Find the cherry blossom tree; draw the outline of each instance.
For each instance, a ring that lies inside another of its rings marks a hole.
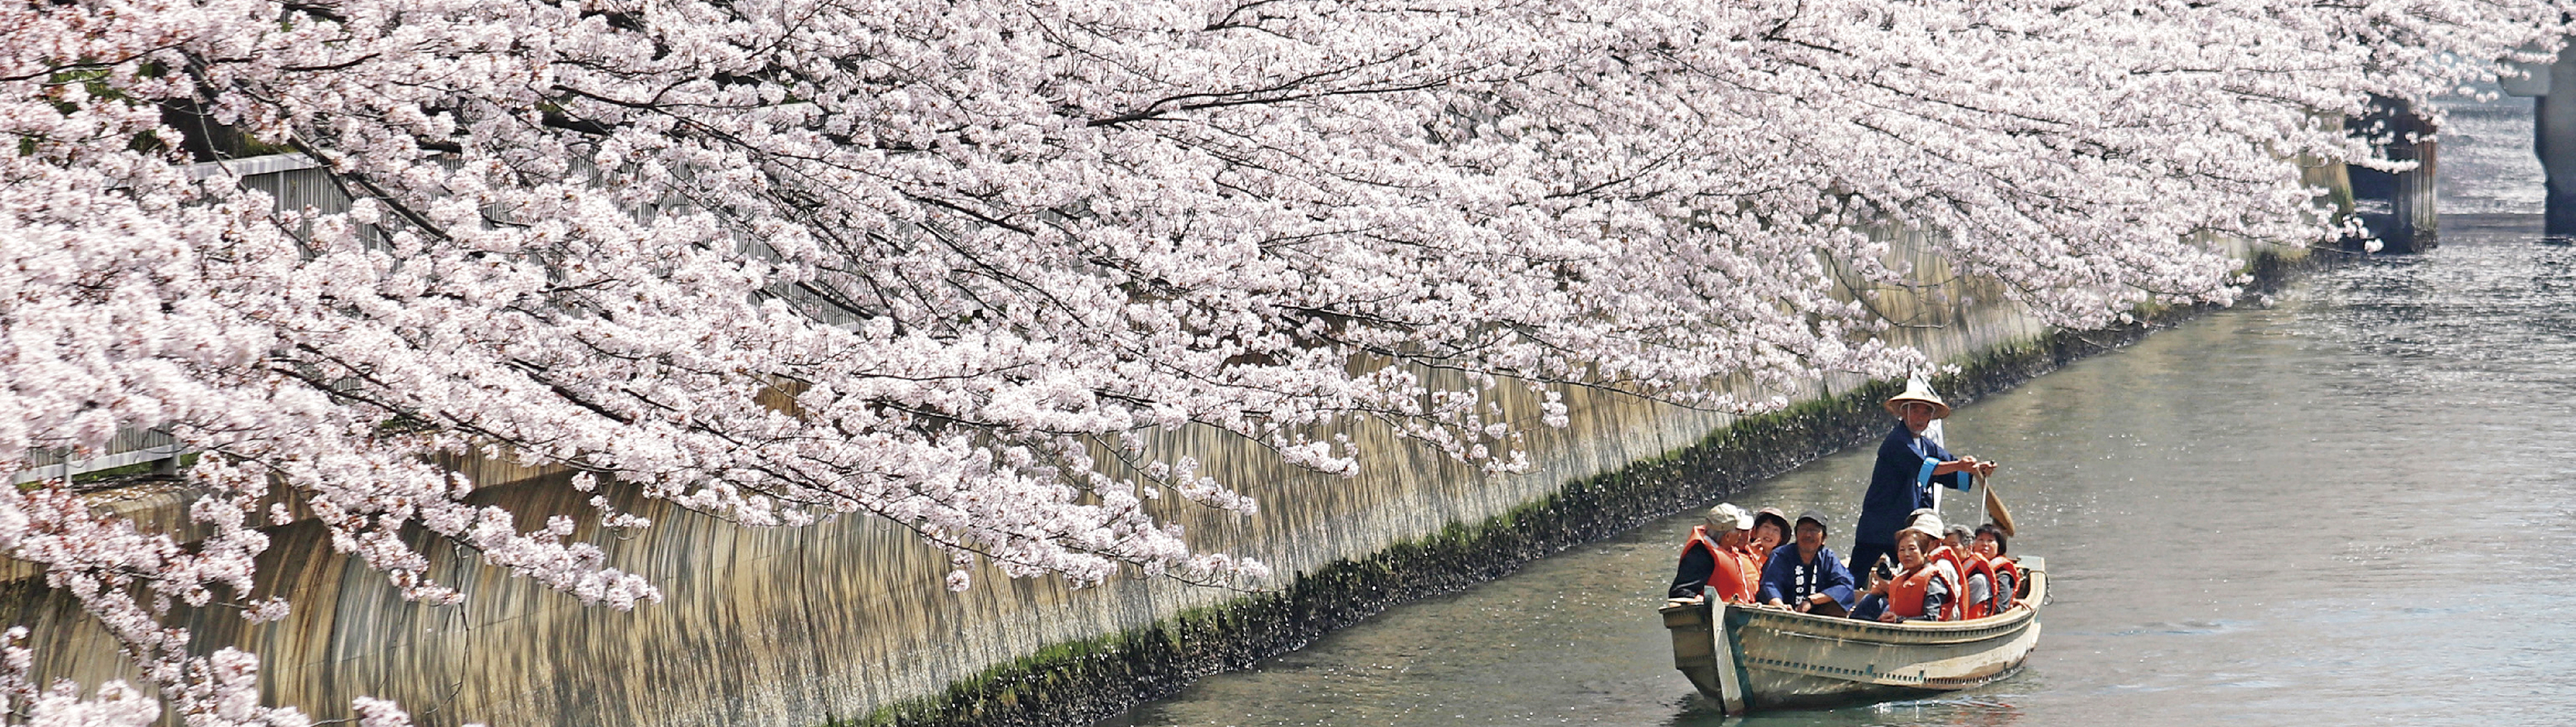
[[[192,725],[303,723],[301,712],[258,704],[254,655],[198,648],[163,620],[173,604],[232,603],[252,620],[279,618],[289,604],[247,598],[264,525],[289,518],[275,493],[293,491],[346,550],[422,601],[459,599],[400,532],[412,526],[589,603],[632,609],[660,593],[574,536],[577,516],[628,529],[651,524],[606,506],[521,529],[510,511],[465,502],[477,483],[429,464],[429,454],[482,454],[548,465],[754,527],[869,515],[906,527],[966,564],[1093,584],[1125,570],[1209,583],[1261,584],[1260,563],[1194,547],[1152,500],[1252,513],[1257,505],[1179,454],[1145,451],[1140,433],[1191,425],[1219,428],[1300,467],[1349,475],[1370,465],[1333,427],[1371,421],[1496,473],[1526,468],[1515,433],[1565,417],[1500,411],[1494,386],[1597,387],[1730,412],[1780,406],[1765,395],[1828,370],[1894,376],[1927,364],[1920,352],[1876,343],[1867,288],[1908,279],[1864,224],[1931,230],[1938,254],[2060,326],[2104,325],[2144,302],[2229,301],[2237,263],[2197,242],[2219,237],[2301,246],[2337,233],[2292,159],[2373,162],[2370,144],[2320,120],[2361,113],[2370,94],[2421,100],[2556,46],[2567,7],[2546,1],[1616,0],[26,0],[0,11],[0,449],[94,451],[127,427],[158,427],[204,455],[187,475],[205,538],[187,541],[91,510],[65,482],[0,490],[0,554],[35,564],[118,638],[160,699],[109,684],[93,699],[33,680],[21,649],[0,681],[13,721],[141,723],[168,705]],[[190,170],[250,150],[308,155],[354,200],[345,214],[280,208],[230,175]],[[404,720],[393,704],[355,705],[372,722]]]

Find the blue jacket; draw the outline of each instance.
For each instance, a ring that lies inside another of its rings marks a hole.
[[[1893,545],[1895,531],[1903,527],[1905,517],[1916,509],[1934,507],[1932,484],[1936,482],[1954,489],[1965,490],[1974,484],[1965,472],[1956,472],[1935,476],[1930,473],[1939,463],[1957,459],[1940,445],[1915,434],[1900,421],[1880,446],[1854,537],[1855,544]]]
[[[1826,593],[1848,611],[1854,604],[1854,578],[1839,556],[1829,548],[1820,548],[1814,564],[1800,562],[1797,544],[1793,542],[1780,545],[1772,552],[1763,571],[1761,587],[1756,601],[1765,602],[1776,599],[1793,604],[1816,593]]]

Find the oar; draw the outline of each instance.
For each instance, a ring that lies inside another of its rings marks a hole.
[[[1980,478],[1984,493],[1982,509],[1988,520],[1998,526],[2004,533],[2006,537],[2014,537],[2016,532],[2011,514],[1987,478]]]

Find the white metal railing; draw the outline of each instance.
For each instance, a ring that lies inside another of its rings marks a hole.
[[[174,466],[187,451],[166,433],[144,428],[130,428],[121,432],[97,455],[78,459],[63,451],[39,451],[28,454],[29,467],[9,475],[12,486],[36,481],[58,479],[160,461],[166,469]],[[325,208],[346,209],[346,199],[322,199],[318,197],[338,197],[336,186],[325,189],[305,184],[295,184],[284,177],[290,173],[318,168],[318,161],[301,154],[275,154],[191,165],[186,172],[195,180],[229,176],[240,178],[243,184],[277,195],[280,206],[316,204]]]
[[[42,480],[61,479],[89,473],[157,461],[168,461],[173,463],[186,452],[178,444],[164,444],[144,448],[127,450],[84,459],[69,459],[24,470],[10,476],[12,485]]]
[[[315,159],[299,153],[259,156],[194,164],[189,167],[188,174],[193,179],[202,179],[224,175],[246,177],[316,168],[320,165]]]

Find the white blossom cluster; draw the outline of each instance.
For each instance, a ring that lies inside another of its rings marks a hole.
[[[965,565],[1094,583],[1128,570],[1217,583],[1261,583],[1260,563],[1192,548],[1160,497],[1249,514],[1256,504],[1191,461],[1146,453],[1141,433],[1201,424],[1265,445],[1284,462],[1347,476],[1367,462],[1333,427],[1373,421],[1496,473],[1526,469],[1517,431],[1566,421],[1554,398],[1538,416],[1501,410],[1496,385],[1600,387],[1740,413],[1779,405],[1712,387],[1728,378],[1776,388],[1831,370],[1895,376],[1924,365],[1921,353],[1875,343],[1867,302],[1836,294],[1836,274],[1886,286],[1906,279],[1862,224],[1937,230],[1938,254],[2063,326],[2098,326],[2146,302],[2228,301],[2234,263],[2193,241],[2227,237],[2298,246],[2337,234],[2293,159],[2371,161],[2369,145],[2325,121],[2360,113],[2370,94],[2421,100],[2555,48],[2567,7],[2539,0],[31,0],[0,5],[0,452],[95,451],[123,428],[159,426],[205,456],[189,477],[207,538],[187,542],[91,511],[62,483],[0,490],[0,555],[37,564],[121,640],[149,684],[191,725],[301,724],[300,712],[257,704],[253,655],[190,656],[187,633],[162,624],[173,604],[233,604],[252,620],[282,617],[286,603],[247,599],[265,524],[290,516],[273,492],[291,491],[348,551],[424,601],[458,599],[401,533],[411,527],[586,601],[624,609],[660,598],[644,577],[612,568],[566,514],[523,528],[511,512],[467,502],[478,484],[426,463],[432,453],[506,457],[581,471],[574,488],[621,487],[759,527],[865,513],[912,529]],[[224,175],[191,175],[189,146],[219,131],[315,158],[356,202],[345,215],[286,209]],[[162,708],[119,684],[90,699],[28,681],[24,651],[12,651],[6,723],[144,723]],[[390,703],[353,705],[371,725],[406,720]],[[599,525],[649,527],[597,498]]]

